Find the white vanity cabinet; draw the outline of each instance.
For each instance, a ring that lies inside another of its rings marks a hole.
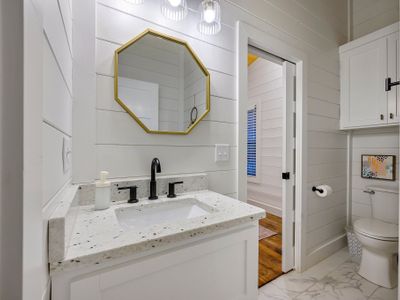
[[[52,275],[52,299],[61,300],[133,300],[157,300],[161,299],[182,300],[256,300],[258,295],[257,282],[258,240],[258,221],[237,226],[206,237],[196,238],[190,242],[177,243],[166,249],[110,261],[99,265],[58,272]]]
[[[398,23],[392,25],[353,41],[340,47],[341,102],[340,109],[341,113],[340,122],[341,129],[351,129],[373,127],[388,126],[398,124],[400,115],[399,106],[400,101],[399,86],[391,86],[388,91],[386,82],[389,78],[391,82],[395,82],[399,81],[399,59],[398,48],[399,44],[398,31]]]

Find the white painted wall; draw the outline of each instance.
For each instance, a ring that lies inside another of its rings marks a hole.
[[[369,195],[363,192],[368,185],[380,186],[398,190],[399,186],[399,132],[398,127],[393,127],[389,128],[374,129],[355,131],[353,134],[353,149],[352,154],[353,158],[352,165],[352,213],[353,221],[361,217],[371,217],[371,204]],[[361,154],[379,154],[396,155],[396,180],[394,181],[374,180],[361,178]]]
[[[47,224],[46,220],[51,212],[52,204],[64,185],[70,181],[71,173],[64,173],[62,167],[62,137],[71,138],[72,94],[72,57],[71,53],[72,33],[72,24],[71,7],[69,0],[25,0],[23,1],[1,1],[0,6],[1,10],[0,35],[1,46],[0,53],[0,112],[1,118],[0,143],[1,190],[0,213],[0,299],[48,299],[50,289],[47,260]]]
[[[397,22],[399,19],[399,0],[352,0],[352,40]]]
[[[261,153],[258,157],[261,161],[257,163],[259,178],[259,182],[248,181],[248,200],[255,204],[262,207],[271,213],[281,216],[282,204],[282,181],[281,177],[282,169],[282,132],[283,116],[282,107],[284,99],[283,80],[283,69],[281,65],[268,61],[262,58],[259,58],[248,67],[248,101],[249,105],[257,105],[257,114],[260,119],[259,132],[257,132],[259,144],[256,149]]]
[[[280,39],[285,43],[292,45],[308,55],[307,78],[308,84],[306,88],[308,95],[307,120],[308,134],[304,137],[308,150],[305,154],[308,158],[307,173],[307,186],[308,196],[303,200],[305,209],[304,216],[307,226],[306,235],[303,239],[307,254],[304,266],[310,266],[334,252],[345,244],[344,231],[346,212],[345,207],[340,205],[345,203],[345,191],[346,185],[345,174],[346,136],[339,130],[339,62],[337,46],[346,41],[346,1],[256,1],[252,2],[235,0],[229,2],[243,7],[250,15],[232,10],[229,14],[231,20],[240,19]],[[326,201],[322,201],[312,193],[311,186],[324,183],[333,186],[335,193]]]
[[[224,29],[228,40],[216,42],[215,38],[210,39],[197,33],[197,29],[188,34],[184,27],[196,29],[195,19],[190,17],[182,23],[169,22],[161,15],[158,1],[148,1],[142,6],[133,6],[124,1],[118,1],[98,0],[97,9],[96,69],[98,86],[102,85],[102,92],[97,92],[96,172],[105,169],[110,171],[111,177],[139,176],[149,176],[151,158],[160,157],[163,173],[170,174],[200,172],[207,172],[211,179],[213,189],[225,194],[235,194],[236,190],[234,182],[236,149],[234,108],[235,104],[233,84],[233,29],[229,27]],[[212,75],[212,104],[216,109],[189,136],[173,136],[151,135],[146,134],[133,119],[116,104],[113,95],[113,52],[116,48],[144,30],[148,27],[186,40],[191,45],[207,67],[211,69]],[[226,163],[215,164],[214,159],[214,147],[215,143],[226,143],[231,145],[231,160]],[[165,25],[172,29],[165,29]]]
[[[78,150],[75,146],[74,181],[92,181],[101,169],[109,170],[111,177],[149,176],[150,160],[157,155],[161,160],[164,174],[204,172],[209,174],[210,189],[224,194],[236,196],[237,157],[235,79],[235,21],[242,20],[282,40],[309,55],[308,78],[308,134],[306,138],[308,146],[308,184],[309,194],[306,200],[308,228],[305,240],[308,255],[307,260],[310,265],[324,258],[344,245],[345,208],[346,136],[339,131],[339,67],[338,46],[347,40],[347,1],[321,1],[317,0],[279,1],[269,0],[263,1],[221,0],[223,25],[220,33],[215,36],[203,36],[197,31],[198,1],[192,0],[188,1],[190,9],[188,18],[181,22],[169,21],[161,15],[158,1],[147,1],[142,5],[132,5],[122,0],[96,0],[96,20],[90,13],[81,24],[88,29],[85,42],[90,47],[94,35],[93,24],[96,24],[96,65],[90,63],[94,52],[83,50],[82,60],[88,72],[80,81],[92,80],[91,67],[96,69],[97,94],[95,106],[91,95],[95,92],[91,84],[85,91],[88,97],[77,100],[84,107],[79,109],[80,118],[74,116],[74,126],[82,129],[85,134],[74,134],[74,140],[78,139]],[[187,136],[147,135],[113,100],[113,53],[115,49],[148,27],[187,40],[211,73],[211,113]],[[216,143],[231,144],[231,161],[223,163],[214,163],[214,147]],[[311,186],[320,183],[333,185],[335,192],[328,201],[322,201],[311,192]],[[97,115],[92,119],[93,109]]]
[[[23,233],[22,222],[23,190],[22,191],[23,175],[22,171],[23,161],[23,75],[23,0],[1,1],[0,6],[0,122],[0,299],[22,299],[22,237]]]
[[[353,221],[361,217],[371,217],[371,205],[369,195],[362,191],[369,185],[375,185],[398,189],[398,165],[397,166],[396,182],[365,179],[361,178],[361,154],[387,154],[396,155],[397,161],[397,165],[399,162],[399,133],[398,128],[393,127],[391,128],[385,128],[354,131],[352,141],[353,145],[352,158],[352,213]],[[399,0],[352,0],[352,19],[351,28],[353,39],[358,38],[399,21]]]
[[[73,103],[72,66],[73,62],[72,49],[72,6],[70,0],[43,0],[41,5],[43,16],[42,52],[43,68],[42,137],[42,178],[43,194],[42,198],[43,232],[43,242],[42,246],[43,266],[39,275],[43,277],[44,285],[44,298],[49,296],[49,280],[47,262],[47,219],[53,211],[54,206],[60,198],[66,186],[71,183],[72,171],[71,165],[67,170],[63,170],[63,140],[71,146],[72,140],[72,111]]]

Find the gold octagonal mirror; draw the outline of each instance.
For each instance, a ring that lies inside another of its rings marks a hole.
[[[205,67],[188,44],[184,41],[148,29],[144,32],[119,48],[115,52],[115,66],[114,83],[115,99],[138,123],[147,133],[172,134],[187,134],[206,116],[210,109],[210,75]]]

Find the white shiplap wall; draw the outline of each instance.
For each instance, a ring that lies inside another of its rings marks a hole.
[[[311,1],[307,0],[287,1],[250,1],[231,0],[222,2],[223,8],[229,11],[227,18],[232,24],[235,20],[240,19],[283,40],[284,42],[297,48],[308,54],[310,63],[308,67],[308,100],[308,119],[307,150],[308,163],[307,168],[308,174],[307,183],[308,197],[304,200],[306,209],[305,214],[307,230],[303,241],[307,252],[305,264],[309,266],[331,254],[345,244],[344,232],[346,213],[345,205],[346,173],[346,136],[339,131],[339,68],[338,45],[345,43],[347,36],[346,1]],[[323,183],[331,185],[334,189],[334,194],[323,201],[310,191],[313,185]]]
[[[282,181],[281,177],[282,169],[282,131],[283,119],[282,104],[284,100],[283,85],[283,69],[281,65],[266,60],[260,57],[248,67],[248,98],[249,105],[257,105],[259,121],[259,132],[257,132],[259,144],[256,151],[260,151],[258,166],[259,182],[248,181],[248,200],[253,203],[261,206],[271,213],[281,216],[282,204]]]
[[[235,104],[234,91],[229,89],[233,84],[233,31],[230,27],[226,29],[229,33],[229,45],[217,45],[198,35],[194,37],[159,26],[154,21],[165,21],[160,17],[158,3],[147,3],[142,8],[130,5],[123,1],[117,1],[97,0],[97,36],[96,43],[97,49],[96,66],[97,80],[102,82],[108,87],[105,93],[97,93],[97,136],[96,140],[97,166],[97,172],[104,169],[109,170],[112,177],[138,176],[145,176],[149,174],[150,163],[152,158],[158,156],[161,161],[163,173],[168,174],[200,172],[207,172],[211,178],[217,178],[224,183],[214,185],[214,189],[225,194],[234,194],[236,190],[234,183],[236,149],[235,126],[235,117],[233,113],[225,117],[222,112],[225,108],[229,112],[233,112]],[[212,81],[212,107],[221,107],[220,113],[215,111],[188,136],[171,136],[149,135],[144,132],[129,115],[124,112],[115,103],[113,96],[113,51],[120,45],[149,27],[156,30],[185,39],[193,48],[213,74]],[[226,143],[231,145],[231,159],[228,163],[215,164],[214,159],[214,147],[215,143]],[[152,16],[148,22],[144,15],[146,8],[153,12]],[[150,9],[154,5],[156,9]]]
[[[355,39],[397,22],[399,19],[399,0],[352,0],[352,38]]]
[[[43,10],[43,98],[42,146],[43,156],[43,198],[42,202],[43,210],[43,218],[48,218],[51,213],[55,203],[66,186],[70,183],[72,174],[71,168],[65,173],[63,169],[62,151],[63,147],[63,139],[65,138],[68,143],[72,143],[72,107],[73,103],[72,90],[72,7],[69,0],[43,0],[41,6]],[[43,257],[47,258],[47,227],[46,222],[43,222],[44,226],[43,231]],[[45,263],[42,270],[45,281],[49,282],[47,263]],[[49,297],[49,285],[47,282],[47,289],[43,293],[43,298]]]
[[[377,180],[370,180],[361,178],[361,154],[390,154],[395,155],[398,159],[399,151],[399,133],[398,128],[393,127],[385,128],[354,131],[352,141],[353,145],[352,158],[352,213],[353,221],[361,217],[371,217],[371,204],[369,196],[362,191],[369,185],[377,185],[394,189],[398,189],[398,179],[394,182]],[[352,7],[352,19],[351,30],[353,34],[353,39],[359,38],[396,22],[399,20],[399,0],[353,0]],[[399,161],[397,158],[397,171],[396,178],[398,178],[398,165]]]
[[[63,138],[66,138],[70,143],[72,135],[72,27],[71,7],[68,0],[46,0],[43,4],[44,27],[43,58],[43,167],[43,207],[47,204],[62,188],[71,178],[71,171],[64,173],[62,159],[62,152]]]
[[[210,188],[221,193],[235,196],[237,191],[236,183],[237,169],[236,165],[237,145],[236,137],[235,60],[235,25],[237,20],[242,20],[276,37],[308,54],[310,61],[308,68],[308,133],[307,137],[308,149],[308,190],[314,184],[324,183],[333,185],[335,192],[328,201],[322,201],[310,191],[306,200],[307,235],[304,240],[307,247],[307,264],[310,265],[336,251],[344,243],[345,209],[346,136],[339,131],[339,69],[338,46],[347,40],[347,1],[309,0],[269,0],[261,1],[221,0],[223,23],[222,30],[217,36],[204,36],[197,32],[198,1],[192,0],[188,1],[190,9],[188,18],[181,22],[173,22],[162,17],[159,8],[159,1],[146,1],[144,5],[134,6],[122,0],[97,0],[96,11],[96,65],[97,79],[96,124],[94,141],[90,132],[79,140],[81,150],[73,176],[81,181],[92,181],[103,168],[109,170],[112,177],[139,176],[148,175],[150,161],[155,155],[161,159],[164,174],[205,172],[209,174]],[[118,107],[113,99],[113,51],[122,44],[149,27],[186,40],[194,49],[211,73],[211,113],[189,136],[170,136],[148,135],[125,113]],[[216,143],[231,144],[231,160],[225,163],[214,163],[214,147]],[[88,99],[85,103],[90,104],[92,100]],[[95,149],[95,157],[90,149]],[[86,110],[91,113],[89,105]]]
[[[398,190],[399,184],[398,178],[399,174],[399,131],[397,127],[388,127],[390,128],[373,129],[356,131],[353,133],[352,170],[352,211],[353,221],[361,217],[371,217],[371,204],[369,195],[363,192],[369,185],[385,187],[396,190]],[[374,180],[361,178],[361,154],[379,154],[396,155],[396,181],[392,181]]]

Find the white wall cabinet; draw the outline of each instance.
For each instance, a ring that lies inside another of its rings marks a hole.
[[[397,32],[390,35],[387,40],[388,46],[388,78],[397,83],[400,79],[400,70],[399,37],[399,33]],[[391,91],[387,91],[388,103],[388,122],[391,123],[399,124],[400,118],[400,85],[391,87]]]
[[[399,107],[400,97],[399,90],[399,85],[392,86],[390,90],[386,90],[386,81],[389,77],[392,83],[399,81],[399,60],[398,47],[399,43],[398,32],[398,23],[390,26],[356,40],[340,47],[341,83],[341,116],[340,121],[341,129],[350,129],[385,126],[398,124],[400,114]]]

